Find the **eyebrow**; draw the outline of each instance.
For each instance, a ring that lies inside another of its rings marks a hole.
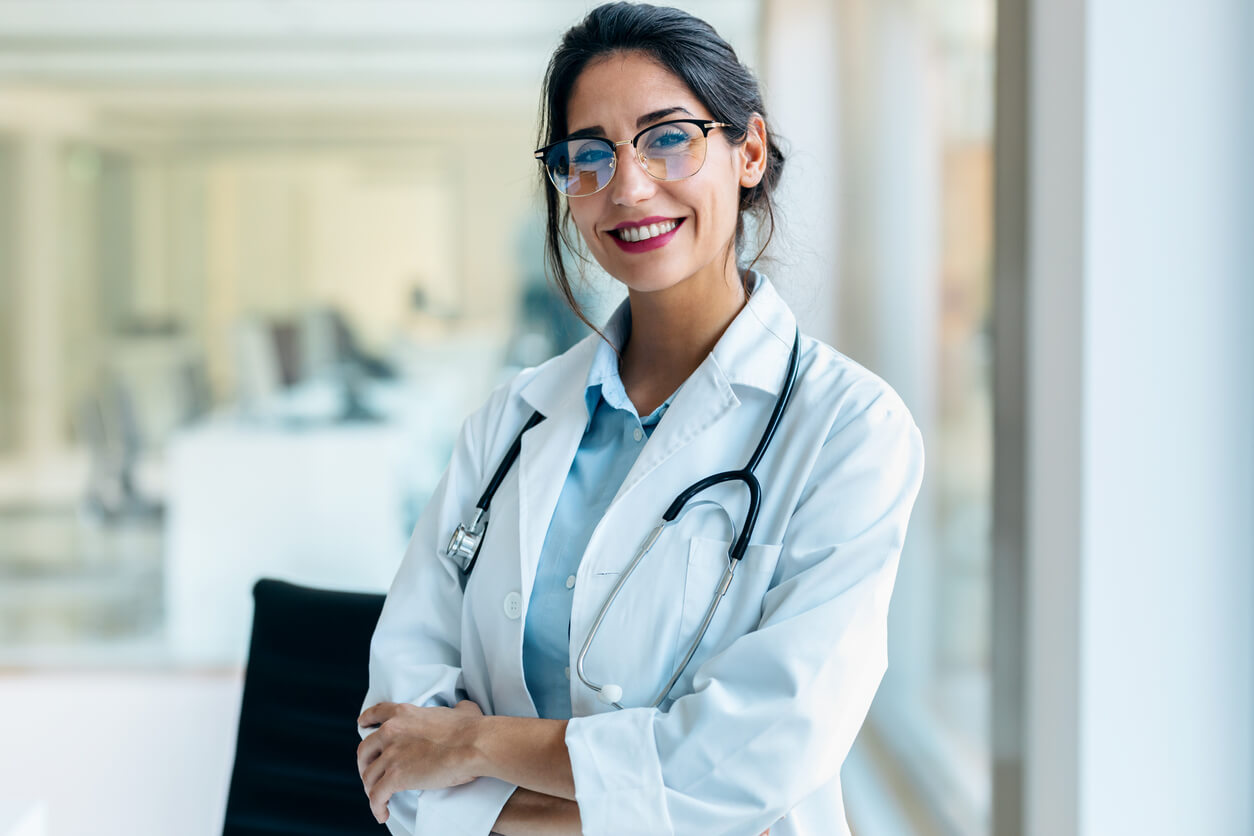
[[[683,113],[691,116],[695,115],[680,105],[653,111],[640,116],[636,121],[636,129],[642,129],[649,124],[676,113]],[[603,127],[596,125],[581,129],[570,134],[565,138],[572,139],[592,136],[605,137],[606,133]]]

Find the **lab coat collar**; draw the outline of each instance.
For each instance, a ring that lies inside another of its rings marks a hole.
[[[780,393],[797,320],[768,279],[757,271],[750,271],[750,297],[745,306],[723,333],[706,362],[694,374],[695,378],[712,358],[714,373],[723,377],[722,383],[752,387],[776,396]],[[617,365],[616,348],[621,350],[630,328],[630,307],[625,299],[602,329],[612,344],[606,344],[596,333],[587,337],[570,350],[541,367],[519,394],[534,408],[548,417],[584,398],[587,387],[599,382],[609,364]]]
[[[762,274],[750,270],[750,297],[745,307],[730,324],[713,349],[712,356],[730,384],[748,386],[778,396],[782,388],[796,328],[795,317],[769,280]]]
[[[551,417],[562,410],[578,403],[582,398],[590,366],[597,351],[597,344],[601,339],[594,334],[582,340],[566,352],[553,358],[537,368],[533,376],[519,391],[520,397],[534,409],[547,417]]]

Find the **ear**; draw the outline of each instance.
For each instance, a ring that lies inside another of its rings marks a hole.
[[[766,172],[769,156],[766,126],[763,117],[755,113],[751,117],[746,128],[746,138],[739,147],[740,157],[738,165],[740,185],[745,188],[752,188],[760,183]]]

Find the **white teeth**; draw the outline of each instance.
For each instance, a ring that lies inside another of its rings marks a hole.
[[[678,225],[678,221],[670,220],[658,223],[634,227],[623,228],[615,232],[622,240],[629,242],[637,242],[649,239],[670,232]]]

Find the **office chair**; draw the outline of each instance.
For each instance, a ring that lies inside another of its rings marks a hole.
[[[369,645],[385,596],[314,589],[264,578],[254,585],[254,620],[223,832],[224,836],[243,836],[380,834],[386,830],[374,821],[356,769],[355,750],[359,740],[355,723],[367,686]]]

